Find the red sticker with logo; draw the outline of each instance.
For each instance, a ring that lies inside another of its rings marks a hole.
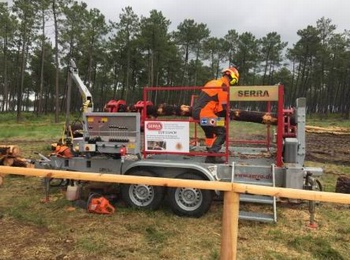
[[[162,129],[162,124],[159,122],[148,122],[146,126],[148,130],[154,130],[158,131]]]

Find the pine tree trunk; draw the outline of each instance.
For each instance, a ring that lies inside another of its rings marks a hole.
[[[52,7],[54,18],[55,38],[55,64],[56,68],[55,83],[55,94],[56,92],[55,101],[55,123],[58,123],[59,121],[59,68],[58,51],[59,53],[58,46],[58,28],[56,4],[56,0],[53,0],[52,3]]]

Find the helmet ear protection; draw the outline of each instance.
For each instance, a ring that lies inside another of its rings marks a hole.
[[[237,82],[238,84],[238,80],[235,76],[234,78],[232,78],[230,82],[230,86],[232,86],[236,84]]]
[[[223,70],[223,75],[225,75],[229,76],[230,81],[229,82],[230,86],[232,86],[238,83],[239,77],[239,73],[237,69],[233,67],[231,68],[230,68]]]

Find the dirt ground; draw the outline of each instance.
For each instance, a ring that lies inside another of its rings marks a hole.
[[[41,228],[31,224],[7,216],[5,208],[0,205],[0,259],[88,259],[86,255],[82,255],[74,246],[73,232],[67,232],[68,234],[65,238],[51,233],[47,228]],[[306,160],[326,163],[350,165],[350,135],[319,134],[317,133],[307,133],[307,147]]]
[[[333,134],[317,133],[307,133],[306,138],[306,160],[311,161],[326,163],[339,164],[346,165],[350,165],[350,134],[338,135]]]

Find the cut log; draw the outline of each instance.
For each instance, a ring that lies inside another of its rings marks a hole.
[[[181,106],[175,105],[170,105],[163,103],[165,104],[161,104],[156,108],[157,114],[157,116],[191,116],[191,107],[187,105],[179,105]]]
[[[0,165],[8,166],[19,167],[25,167],[29,168],[33,165],[29,163],[28,160],[24,159],[25,158],[11,156],[5,155],[7,156],[2,156],[0,159]]]
[[[16,158],[12,157],[6,156],[8,157],[3,158],[2,163],[4,166],[13,166],[15,159]]]
[[[0,154],[3,155],[7,155],[18,156],[20,154],[20,150],[18,146],[16,145],[0,145]]]
[[[267,112],[249,111],[237,109],[230,110],[230,119],[232,120],[250,122],[264,124],[277,125],[278,118],[276,114]],[[157,109],[157,116],[191,116],[192,108],[186,105],[177,106],[173,106],[164,104],[160,104]],[[292,116],[290,121],[291,125],[296,125],[296,122],[294,116]]]
[[[278,119],[276,113],[263,112],[251,111],[247,111],[238,109],[234,109],[230,111],[230,119],[233,120],[249,122],[264,124],[273,125],[277,125]],[[157,105],[147,105],[146,113],[148,118],[156,118],[162,116],[185,116],[192,117],[192,107],[187,105],[171,105],[164,103]],[[290,116],[290,124],[294,126],[296,125],[295,115]],[[137,110],[132,109],[132,106],[128,106],[130,107],[125,111],[133,112],[137,112]]]
[[[26,167],[28,168],[30,164],[29,164],[27,160],[19,157],[15,157],[13,162],[12,166],[17,167]]]
[[[336,189],[334,190],[338,193],[343,193],[350,194],[350,177],[345,176],[341,176],[337,178]]]
[[[231,111],[231,120],[243,121],[247,122],[251,122],[263,124],[267,124],[276,125],[277,123],[277,118],[276,114],[267,112],[248,111],[237,109]]]

